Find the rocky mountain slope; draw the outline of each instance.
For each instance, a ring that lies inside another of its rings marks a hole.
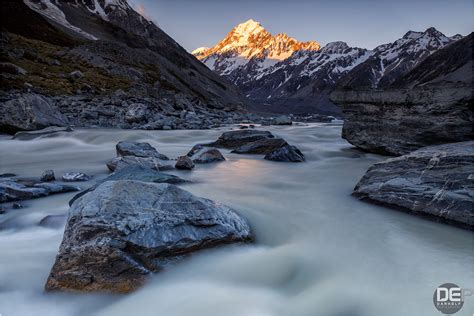
[[[2,3],[2,26],[4,31],[1,36],[2,102],[18,97],[25,92],[32,92],[53,98],[48,100],[76,124],[86,126],[95,125],[132,127],[134,122],[126,122],[124,118],[132,103],[142,103],[143,116],[139,123],[151,123],[160,119],[159,115],[176,112],[178,118],[181,111],[200,112],[220,110],[233,111],[241,109],[246,100],[236,87],[211,71],[187,52],[153,23],[138,13],[124,0],[63,0],[33,0],[17,1],[9,0]],[[24,24],[17,21],[29,21]]]
[[[341,110],[329,100],[328,96],[336,86],[378,88],[392,83],[412,69],[431,54],[459,38],[459,36],[450,38],[431,27],[424,32],[409,32],[394,42],[378,46],[373,51],[349,46],[344,42],[331,42],[321,49],[316,42],[300,43],[284,34],[273,36],[255,21],[250,20],[237,26],[227,35],[225,39],[212,48],[199,48],[192,53],[211,69],[235,83],[252,100],[255,109],[277,112],[313,112],[339,114]]]
[[[410,71],[399,77],[390,84],[382,89],[361,86],[351,87],[344,86],[332,93],[331,99],[342,105],[345,118],[343,129],[343,137],[356,146],[368,151],[391,155],[402,155],[422,147],[430,145],[464,141],[474,139],[473,127],[473,117],[474,101],[472,92],[473,76],[472,60],[473,33],[455,42],[432,54]]]

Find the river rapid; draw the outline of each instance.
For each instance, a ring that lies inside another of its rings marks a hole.
[[[64,228],[39,227],[39,221],[48,214],[67,214],[69,200],[75,193],[61,194],[23,202],[24,208],[0,214],[0,316],[82,316],[86,315],[143,316],[151,315],[170,316],[307,316],[438,315],[431,299],[436,287],[447,282],[474,288],[474,236],[471,232],[359,201],[350,195],[354,186],[370,165],[387,158],[358,151],[340,137],[341,124],[310,124],[305,125],[266,128],[301,149],[308,161],[304,163],[284,163],[265,161],[261,155],[238,155],[222,150],[228,161],[206,165],[197,165],[193,171],[176,171],[170,172],[194,182],[181,187],[197,195],[227,204],[249,220],[257,239],[255,244],[231,246],[201,252],[153,277],[146,286],[134,293],[125,296],[97,294],[80,295],[43,293],[43,288],[61,241]],[[57,177],[67,171],[82,171],[95,177],[88,183],[77,183],[84,188],[108,174],[105,162],[115,156],[115,145],[119,140],[147,141],[167,156],[174,157],[187,153],[194,144],[214,140],[226,129],[199,131],[151,131],[104,129],[78,129],[73,132],[26,141],[14,140],[6,136],[0,136],[0,173],[12,172],[21,176],[40,176],[45,169],[54,169]],[[474,296],[466,300],[460,315],[472,315],[474,308]]]

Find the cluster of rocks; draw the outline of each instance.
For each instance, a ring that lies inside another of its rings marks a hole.
[[[305,157],[299,149],[289,144],[283,139],[279,137],[275,137],[270,131],[251,130],[240,130],[236,131],[231,131],[223,133],[215,142],[202,145],[207,146],[221,148],[232,149],[231,153],[244,154],[265,154],[264,159],[276,161],[289,162],[301,162],[305,161]]]
[[[208,129],[233,124],[245,123],[267,125],[291,125],[294,120],[309,121],[314,121],[315,116],[291,116],[282,115],[275,117],[262,117],[252,113],[246,113],[242,111],[231,111],[231,109],[212,109],[196,101],[192,102],[186,99],[181,100],[179,94],[175,96],[173,100],[148,98],[140,98],[131,96],[119,90],[108,96],[102,96],[83,94],[72,96],[64,96],[48,97],[33,93],[3,93],[0,97],[0,132],[12,134],[19,131],[25,131],[36,130],[51,126],[104,127],[116,127],[128,129],[161,130],[186,129]],[[321,116],[317,121],[329,122],[334,118]]]

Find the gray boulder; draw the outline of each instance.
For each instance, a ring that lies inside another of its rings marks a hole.
[[[304,156],[300,150],[294,146],[287,144],[286,145],[276,149],[273,151],[265,155],[264,159],[273,161],[288,162],[302,162],[306,161]]]
[[[233,149],[233,153],[248,154],[266,154],[286,144],[286,141],[280,138],[276,137],[268,131],[250,130],[237,130],[223,133],[215,142],[204,145],[206,146]]]
[[[130,107],[126,113],[125,116],[125,120],[129,123],[138,123],[142,122],[146,120],[147,111],[148,109],[146,105],[144,104],[139,103],[135,103],[135,104],[130,105]]]
[[[190,170],[194,168],[195,165],[194,164],[192,160],[187,156],[180,156],[177,161],[175,165],[175,168],[178,169]]]
[[[193,147],[187,154],[187,155],[194,163],[198,164],[202,164],[223,161],[225,161],[225,159],[221,152],[218,149],[205,147],[205,146],[198,144]]]
[[[358,198],[375,203],[402,209],[415,214],[424,215],[434,219],[470,229],[474,228],[474,141],[470,141],[426,147],[405,155],[372,165],[356,186],[353,193]]]
[[[0,102],[0,131],[9,134],[14,134],[19,131],[40,129],[51,126],[66,126],[68,121],[57,108],[50,104],[46,98],[36,94],[23,94],[14,99],[9,100],[5,102]]]
[[[115,292],[124,293],[132,291],[143,285],[151,273],[161,271],[169,265],[198,250],[239,242],[248,242],[253,240],[249,224],[229,208],[207,199],[199,198],[173,185],[145,183],[138,181],[107,181],[94,190],[75,201],[70,209],[63,240],[45,287],[46,291]]]
[[[109,170],[113,172],[115,171],[131,165],[136,165],[160,171],[169,170],[175,168],[169,164],[165,164],[165,161],[153,157],[149,157],[143,158],[144,157],[127,156],[123,157],[119,156],[111,160],[106,164]]]
[[[169,160],[168,157],[160,153],[153,147],[148,143],[142,142],[138,142],[120,141],[116,146],[117,156],[121,156],[123,157],[127,156],[131,156],[147,158],[151,157],[163,160]]]
[[[55,175],[53,170],[45,170],[41,176],[40,179],[40,181],[47,182],[54,181],[55,179]]]

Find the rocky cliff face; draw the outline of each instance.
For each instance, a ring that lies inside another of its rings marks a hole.
[[[391,155],[402,155],[424,146],[443,143],[469,140],[474,138],[472,128],[473,124],[472,67],[472,52],[473,34],[470,35],[432,54],[405,75],[399,77],[384,89],[368,89],[361,86],[340,88],[331,95],[333,100],[342,105],[345,118],[342,136],[354,145],[368,151]]]
[[[1,62],[20,67],[18,71],[2,72],[2,101],[27,91],[56,97],[73,95],[89,101],[95,99],[106,105],[115,105],[105,100],[118,93],[123,101],[132,97],[146,103],[151,112],[162,113],[165,107],[168,111],[194,110],[198,108],[211,110],[218,109],[230,111],[240,110],[246,101],[236,87],[211,71],[187,52],[153,23],[138,13],[124,0],[105,1],[73,0],[61,1],[37,0],[9,1],[2,4],[2,26],[7,32],[2,32],[1,47]],[[70,107],[58,105],[63,112],[75,113],[80,110],[80,105],[69,99]],[[127,112],[129,105],[118,102],[123,108],[111,108],[108,114]],[[72,121],[81,118],[82,112],[72,117]],[[18,23],[25,20],[29,23]]]

